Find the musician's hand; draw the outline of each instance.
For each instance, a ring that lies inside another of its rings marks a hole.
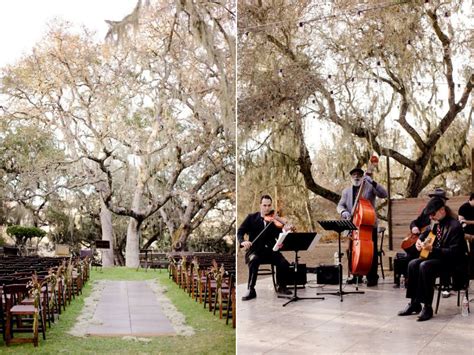
[[[245,241],[241,243],[241,246],[245,249],[243,250],[247,250],[252,244],[253,243],[249,241]]]
[[[294,230],[294,226],[290,223],[288,223],[284,225],[283,228],[283,232],[289,232],[293,230]]]
[[[425,246],[424,244],[424,249],[428,251],[429,252],[431,252],[433,248],[433,245],[431,244],[426,244]]]
[[[421,251],[421,250],[423,247],[424,243],[419,239],[417,240],[415,245],[417,250],[420,251]]]
[[[411,233],[416,234],[420,234],[421,232],[419,228],[415,226],[411,229]]]
[[[367,183],[372,185],[374,182],[374,181],[370,176],[366,175],[362,178],[367,182]]]
[[[344,211],[343,213],[342,211],[341,217],[346,220],[348,220],[352,217],[351,216],[350,212],[346,211]]]

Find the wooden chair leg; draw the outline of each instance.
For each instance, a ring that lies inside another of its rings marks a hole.
[[[441,294],[441,288],[442,288],[441,284],[439,285],[438,286],[437,300],[436,303],[435,313],[436,315],[439,307],[440,298]]]
[[[232,323],[234,330],[236,327],[236,316],[237,318],[236,311],[236,291],[234,287],[234,290],[232,294]]]
[[[6,325],[6,346],[10,346],[11,339],[12,335],[11,333],[12,319],[11,315],[7,310]]]
[[[38,347],[38,323],[36,323],[36,325],[33,330],[33,341],[34,347]],[[42,328],[43,336],[44,341],[46,339],[45,336],[45,328],[44,319],[42,319],[43,324]],[[42,318],[41,316],[40,318]]]

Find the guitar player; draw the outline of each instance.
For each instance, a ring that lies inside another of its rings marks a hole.
[[[404,310],[398,313],[399,316],[407,316],[420,313],[417,321],[425,321],[431,319],[433,315],[432,303],[434,294],[434,285],[436,277],[443,271],[451,271],[455,272],[462,269],[465,265],[467,248],[464,238],[463,228],[448,206],[446,206],[444,200],[438,197],[430,198],[423,212],[429,216],[430,220],[434,222],[433,227],[428,227],[426,231],[420,235],[419,239],[415,244],[418,251],[425,250],[429,255],[425,258],[420,257],[410,261],[408,268],[407,291],[405,296],[411,300]],[[433,244],[425,243],[428,236],[434,236]]]

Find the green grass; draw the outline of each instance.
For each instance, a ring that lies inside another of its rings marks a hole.
[[[221,320],[206,309],[200,304],[191,299],[188,295],[169,279],[167,271],[159,271],[151,270],[146,271],[124,268],[105,268],[101,271],[92,270],[91,278],[83,290],[83,295],[76,298],[50,329],[46,333],[47,340],[43,340],[40,332],[40,343],[38,348],[34,348],[32,344],[15,344],[7,348],[0,339],[0,353],[31,354],[55,354],[59,353],[72,354],[186,354],[235,354],[235,331],[230,324],[226,325],[225,320]],[[196,335],[190,336],[169,336],[150,338],[152,340],[148,343],[129,340],[124,340],[119,337],[89,337],[81,338],[70,335],[66,332],[72,327],[84,304],[84,298],[90,294],[93,280],[145,280],[158,278],[159,283],[168,289],[166,294],[179,311],[185,315],[187,324],[193,327]]]

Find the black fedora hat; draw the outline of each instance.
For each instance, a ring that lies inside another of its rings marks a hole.
[[[438,197],[434,197],[430,199],[425,208],[423,212],[424,212],[424,214],[429,216],[439,210],[440,208],[445,206],[444,200],[442,198]]]
[[[432,197],[437,197],[441,198],[445,200],[449,200],[449,199],[446,195],[446,191],[440,188],[436,188],[436,189],[428,194],[429,197],[434,198]]]
[[[353,168],[349,173],[349,175],[351,175],[355,173],[360,173],[362,176],[364,173],[364,172],[361,168],[355,167],[357,168]]]

